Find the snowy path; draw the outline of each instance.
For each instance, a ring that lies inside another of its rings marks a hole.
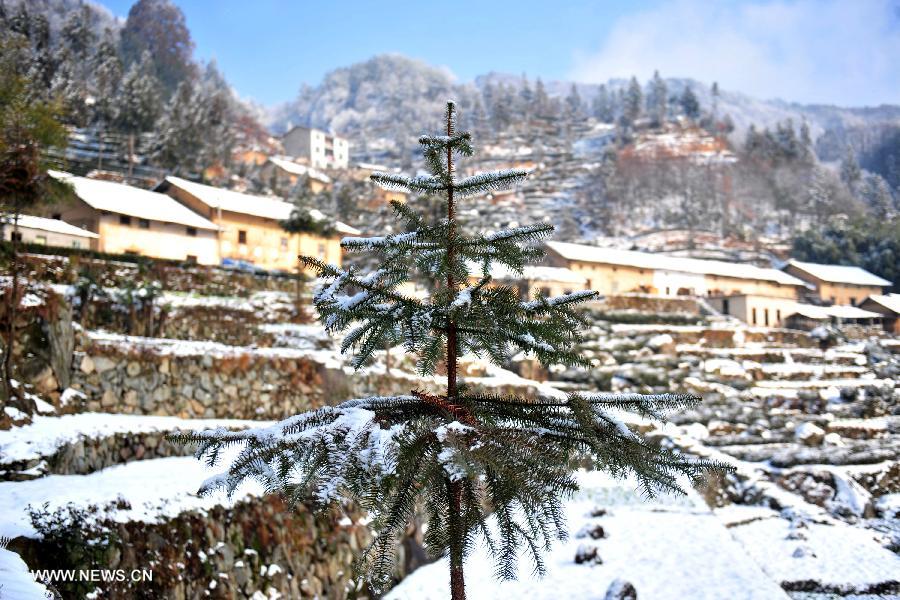
[[[635,585],[639,597],[655,600],[773,600],[788,598],[778,584],[765,574],[732,537],[720,520],[710,512],[701,498],[693,492],[687,497],[663,497],[646,502],[633,492],[634,486],[628,482],[612,480],[600,473],[579,473],[582,489],[566,506],[571,539],[556,545],[546,557],[547,575],[542,579],[533,578],[527,561],[520,565],[519,580],[500,583],[492,577],[493,562],[482,548],[477,549],[466,563],[467,593],[472,600],[602,598],[613,579],[621,578]],[[391,600],[442,600],[449,597],[447,561],[443,560],[417,570],[386,597]],[[573,559],[581,545],[596,546],[603,565],[576,564]],[[607,537],[602,539],[577,538],[575,534],[588,525],[602,525]],[[595,508],[605,508],[608,512],[604,516],[590,517]]]

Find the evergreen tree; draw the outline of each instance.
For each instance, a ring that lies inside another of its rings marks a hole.
[[[140,133],[152,130],[157,122],[160,111],[160,98],[158,92],[158,81],[152,73],[152,65],[149,53],[145,52],[140,61],[132,64],[122,79],[117,102],[116,123],[120,129],[128,134],[128,160],[130,177],[133,168],[135,136]]]
[[[566,118],[571,121],[579,120],[584,117],[583,102],[576,86],[573,82],[571,86],[570,91],[565,100],[565,104]]]
[[[533,114],[539,117],[547,117],[549,113],[549,98],[546,92],[545,87],[540,77],[538,77],[536,81],[533,102],[532,114]]]
[[[192,54],[194,45],[182,11],[168,0],[138,0],[131,8],[121,34],[122,57],[127,66],[140,62],[147,52],[152,60],[152,68],[150,72],[162,85],[165,99],[173,92],[179,83],[195,76],[196,68],[192,60]]]
[[[660,126],[666,123],[668,94],[666,83],[656,70],[650,83],[650,87],[647,99],[647,109],[654,126]]]
[[[679,100],[682,110],[687,117],[695,121],[700,115],[700,107],[699,102],[690,85],[687,85],[684,89]]]
[[[872,212],[877,219],[888,219],[893,215],[894,209],[894,202],[888,185],[884,178],[876,174],[869,174],[865,179],[860,195],[867,206]]]
[[[857,160],[856,154],[852,146],[848,144],[843,158],[840,165],[840,178],[852,191],[860,181],[862,177],[862,171]]]
[[[526,75],[523,73],[521,86],[518,94],[519,108],[517,112],[525,117],[526,121],[531,114],[535,94],[531,88],[530,84]]]
[[[624,98],[623,115],[628,125],[631,125],[640,117],[642,108],[642,92],[641,87],[637,80],[637,78],[633,76],[630,81]]]
[[[348,331],[342,350],[356,350],[352,365],[362,367],[376,350],[400,343],[417,358],[420,374],[433,374],[441,362],[446,366],[446,392],[437,394],[414,390],[409,395],[362,398],[298,415],[267,428],[236,432],[216,430],[178,434],[176,440],[200,444],[196,454],[214,464],[224,445],[244,445],[227,471],[204,482],[201,492],[223,489],[232,492],[247,478],[260,479],[269,490],[281,490],[294,502],[310,498],[322,505],[351,498],[371,512],[377,536],[358,563],[378,591],[391,574],[395,545],[419,506],[427,516],[426,546],[435,555],[449,552],[451,598],[464,599],[463,560],[478,538],[485,539],[495,558],[498,577],[512,578],[519,549],[523,545],[542,573],[541,550],[565,535],[562,500],[578,488],[572,475],[573,459],[590,457],[595,467],[619,474],[633,472],[646,490],[680,490],[677,475],[699,477],[704,470],[722,465],[690,458],[645,442],[609,411],[624,407],[649,417],[659,417],[661,409],[692,404],[696,397],[668,394],[655,396],[570,393],[566,398],[532,400],[478,393],[459,380],[457,361],[462,354],[475,353],[502,365],[511,351],[533,352],[542,362],[589,366],[589,361],[572,351],[585,324],[573,307],[596,296],[596,292],[583,291],[522,302],[514,288],[491,285],[492,265],[498,263],[516,271],[543,254],[537,242],[554,228],[544,223],[485,234],[465,235],[456,224],[459,201],[518,183],[528,172],[516,169],[458,178],[455,156],[472,156],[470,134],[455,131],[455,106],[449,102],[443,134],[419,138],[430,174],[413,177],[375,173],[371,179],[386,187],[446,197],[444,218],[430,222],[412,206],[394,202],[393,209],[406,224],[407,232],[380,237],[343,239],[344,250],[383,256],[380,269],[366,275],[306,257],[301,260],[326,280],[313,299],[328,331]],[[396,287],[410,279],[410,268],[433,283],[429,299],[407,298]],[[486,524],[489,517],[496,521],[496,533]]]
[[[606,84],[601,84],[595,97],[592,102],[592,109],[595,117],[602,122],[607,123],[613,122],[614,118],[613,106]]]
[[[115,99],[122,79],[122,64],[117,51],[117,44],[110,29],[106,31],[93,59],[93,67],[96,99],[93,111],[93,121],[103,127],[107,127],[115,121],[117,115]]]
[[[193,87],[190,81],[181,81],[167,104],[160,121],[159,136],[154,158],[160,165],[174,172],[189,175],[197,175],[197,164],[196,158],[199,154],[202,141],[202,132],[197,128],[199,107],[196,103]]]

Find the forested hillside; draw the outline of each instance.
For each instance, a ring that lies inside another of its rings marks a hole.
[[[167,171],[196,175],[209,166],[228,163],[234,144],[249,137],[265,135],[242,103],[238,100],[215,63],[202,64],[193,57],[194,45],[182,12],[167,0],[140,0],[133,5],[125,21],[118,20],[98,5],[71,0],[45,0],[21,2],[7,0],[0,2],[0,43],[4,52],[18,54],[14,62],[29,80],[35,98],[52,99],[61,103],[65,122],[72,127],[87,128],[106,144],[127,146],[120,152],[142,154],[139,159]]]

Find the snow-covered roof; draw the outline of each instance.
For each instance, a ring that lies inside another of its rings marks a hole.
[[[883,316],[878,313],[861,309],[857,307],[846,305],[820,306],[805,304],[796,304],[792,314],[798,314],[809,319],[820,320],[827,320],[833,317],[843,319],[860,319],[879,318]]]
[[[551,241],[545,244],[565,259],[586,262],[626,266],[643,269],[710,275],[743,279],[769,281],[784,285],[805,286],[805,282],[778,269],[758,267],[754,265],[711,260],[678,257],[652,253],[608,248],[572,243]]]
[[[313,179],[326,183],[331,183],[331,178],[322,172],[305,165],[302,165],[286,158],[280,157],[269,157],[269,162],[289,173],[294,175],[307,176]]]
[[[74,176],[62,171],[47,171],[52,177],[72,184],[76,195],[84,202],[94,209],[149,220],[179,224],[200,229],[219,230],[215,224],[189,209],[167,195],[119,183]]]
[[[804,262],[791,259],[788,264],[816,278],[826,282],[868,286],[890,286],[892,283],[859,267],[853,266],[835,265]]]
[[[99,238],[98,234],[89,231],[75,226],[58,219],[53,219],[28,215],[19,215],[17,223],[18,227],[76,236],[90,238]],[[9,215],[3,215],[0,219],[7,223],[12,223],[12,217]]]
[[[491,277],[498,280],[509,280],[548,281],[568,283],[583,285],[587,283],[587,278],[567,268],[552,267],[536,265],[526,265],[523,270],[522,274],[516,273],[504,265],[493,265],[491,272]],[[480,272],[480,267],[476,266],[471,272]]]
[[[891,293],[887,295],[870,295],[867,299],[897,314],[900,314],[900,294]]]
[[[167,176],[164,182],[186,192],[211,208],[276,220],[284,220],[289,218],[294,207],[293,205],[278,198],[254,195],[216,187],[189,181],[175,176]]]
[[[190,194],[211,208],[276,220],[287,220],[295,206],[278,198],[249,194],[193,182],[174,176],[167,176],[164,184],[172,185]],[[334,228],[340,233],[352,235],[360,235],[360,231],[344,223],[337,221]],[[308,212],[312,218],[319,221],[325,221],[329,218],[318,209],[312,209]]]

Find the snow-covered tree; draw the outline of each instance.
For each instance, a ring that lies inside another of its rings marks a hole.
[[[611,123],[614,118],[613,104],[608,90],[606,84],[601,84],[595,97],[592,102],[592,112],[595,117],[602,122],[607,123]]]
[[[668,95],[667,86],[658,71],[655,71],[649,87],[649,92],[647,96],[647,110],[655,126],[660,126],[666,123]]]
[[[856,154],[852,146],[848,144],[845,151],[845,154],[840,164],[840,176],[842,181],[853,191],[860,181],[862,177],[862,171],[859,165]]]
[[[683,112],[690,119],[695,120],[700,116],[700,106],[697,98],[690,85],[686,85],[679,99],[680,104]]]
[[[566,118],[573,121],[582,119],[584,117],[583,102],[579,93],[576,85],[573,83],[570,88],[570,92],[565,99],[565,108]]]
[[[122,65],[117,49],[117,43],[111,30],[106,30],[93,59],[93,67],[95,87],[95,103],[93,109],[93,121],[103,127],[107,127],[115,121],[117,115],[116,96],[123,76]]]
[[[632,77],[627,88],[623,101],[623,115],[628,124],[633,124],[635,120],[640,117],[642,108],[642,100],[643,94],[640,85],[635,77]]]
[[[371,178],[382,186],[445,198],[443,219],[429,220],[411,204],[392,203],[397,216],[405,222],[405,233],[341,240],[344,250],[382,256],[381,267],[368,275],[305,257],[301,259],[325,280],[313,297],[318,312],[330,332],[348,331],[341,348],[356,351],[351,364],[360,368],[380,349],[399,344],[417,358],[418,371],[425,376],[445,366],[447,388],[441,393],[414,390],[405,395],[356,399],[295,416],[268,427],[231,433],[222,429],[180,434],[175,439],[200,444],[196,455],[215,465],[224,446],[244,446],[224,472],[205,481],[201,491],[234,490],[246,479],[256,479],[295,502],[310,500],[322,504],[351,499],[370,511],[377,536],[356,564],[377,590],[391,574],[396,544],[416,511],[423,511],[427,521],[426,544],[433,555],[449,554],[452,599],[464,599],[463,561],[478,539],[485,539],[496,560],[496,574],[503,578],[514,577],[516,560],[523,547],[542,573],[541,551],[565,535],[562,500],[578,488],[572,474],[574,458],[591,459],[595,467],[619,475],[633,473],[649,494],[657,490],[680,490],[679,475],[698,476],[718,464],[686,457],[644,441],[614,415],[618,408],[659,419],[662,409],[693,404],[695,396],[666,394],[651,396],[572,393],[562,397],[530,399],[479,392],[460,379],[457,359],[470,352],[502,364],[512,352],[531,352],[544,364],[591,365],[574,350],[584,324],[575,307],[597,295],[587,290],[523,301],[516,290],[491,280],[494,264],[518,271],[544,254],[537,243],[554,229],[546,223],[467,235],[457,225],[457,212],[466,199],[517,184],[528,172],[516,169],[458,177],[456,159],[473,155],[470,134],[456,131],[454,103],[448,103],[443,133],[419,138],[430,174],[412,177],[377,172]],[[397,287],[414,276],[431,281],[432,294],[426,300],[407,296]]]

